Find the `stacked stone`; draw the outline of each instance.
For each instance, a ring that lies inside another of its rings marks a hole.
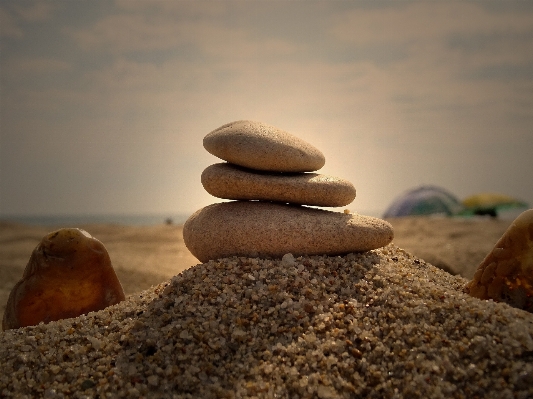
[[[235,201],[210,205],[195,212],[185,223],[183,232],[185,244],[194,256],[203,262],[213,259],[235,256],[279,258],[288,253],[295,255],[338,255],[354,252],[360,252],[382,247],[392,241],[393,235],[392,226],[383,220],[367,216],[328,211],[304,206],[338,207],[348,205],[355,198],[356,190],[349,181],[336,177],[314,173],[325,164],[325,157],[320,151],[308,143],[280,129],[261,123],[249,121],[237,121],[223,126],[208,134],[203,141],[204,149],[227,162],[214,164],[204,170],[201,180],[206,191],[216,197]]]

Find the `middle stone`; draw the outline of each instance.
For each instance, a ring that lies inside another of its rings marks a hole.
[[[201,181],[206,191],[217,198],[240,200],[257,200],[283,202],[295,204],[330,207],[346,206],[353,201],[356,195],[356,189],[349,181],[331,176],[313,173],[272,173],[250,170],[234,165],[226,163],[218,163],[208,167],[202,172]]]

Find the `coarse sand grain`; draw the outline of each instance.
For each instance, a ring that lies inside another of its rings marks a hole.
[[[131,296],[118,305],[85,316],[0,333],[0,397],[86,398],[90,397],[205,398],[354,398],[358,397],[379,398],[533,398],[533,314],[502,304],[470,297],[461,291],[467,280],[449,274],[390,244],[382,249],[340,257],[306,256],[282,260],[234,257],[212,261],[189,268],[165,283]]]

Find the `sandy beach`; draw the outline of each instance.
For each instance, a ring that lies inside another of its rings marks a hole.
[[[396,230],[393,244],[382,249],[343,257],[300,257],[290,264],[280,261],[232,258],[200,265],[184,246],[181,226],[164,225],[145,227],[102,225],[80,226],[105,244],[126,293],[126,301],[102,311],[73,319],[0,333],[0,396],[10,397],[170,397],[322,397],[531,397],[533,393],[533,315],[502,304],[470,298],[461,291],[477,266],[506,229],[511,221],[420,217],[389,220]],[[33,248],[50,229],[7,223],[0,223],[0,299],[2,310],[12,287],[20,277]]]
[[[112,263],[126,295],[139,292],[165,281],[189,267],[199,262],[191,255],[183,243],[182,226],[161,224],[153,226],[93,225],[75,226],[86,230],[94,237],[103,242],[109,253]],[[5,305],[11,289],[21,277],[32,251],[47,233],[56,229],[55,227],[37,227],[11,223],[0,223],[0,313],[3,315]]]
[[[86,230],[94,237],[104,243],[110,255],[114,267],[127,295],[142,291],[167,280],[189,267],[200,262],[188,251],[183,242],[182,225],[131,226],[94,224],[77,226]],[[453,274],[458,274],[471,279],[477,266],[488,253],[509,225],[511,221],[481,218],[408,217],[388,220],[395,229],[394,243],[398,246],[434,265]],[[21,277],[31,253],[43,236],[57,227],[40,227],[4,222],[0,222],[0,317],[3,315],[5,304],[12,288]]]
[[[400,218],[387,219],[394,227],[395,234],[394,243],[398,246],[434,265],[454,275],[460,275],[468,279],[472,278],[477,267],[494,246],[494,245],[510,225],[513,220],[503,220],[488,218],[474,218],[422,217],[404,217]]]

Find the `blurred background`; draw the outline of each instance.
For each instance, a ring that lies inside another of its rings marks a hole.
[[[357,189],[357,199],[348,207],[353,211],[380,216],[397,196],[410,188],[429,184],[444,187],[460,199],[479,192],[500,192],[531,204],[533,196],[533,2],[455,2],[309,1],[305,2],[183,1],[0,1],[0,219],[88,216],[95,218],[168,217],[181,222],[193,211],[217,201],[203,190],[199,177],[205,166],[220,161],[202,148],[203,136],[225,123],[244,118],[264,122],[295,134],[319,148],[326,156],[326,166],[319,172],[349,179]]]

